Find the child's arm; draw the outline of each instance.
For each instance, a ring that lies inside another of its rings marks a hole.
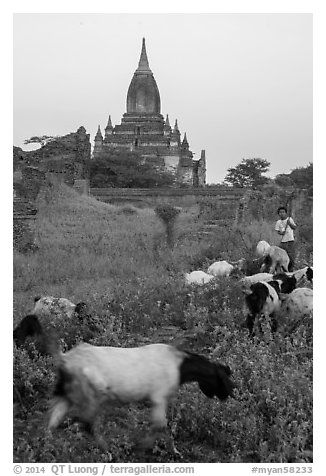
[[[292,217],[289,217],[287,221],[287,225],[290,226],[291,229],[295,230],[297,226],[293,220]]]

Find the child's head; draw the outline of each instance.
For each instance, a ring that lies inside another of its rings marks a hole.
[[[277,212],[280,218],[283,219],[287,218],[287,208],[283,206],[282,206],[278,208]]]

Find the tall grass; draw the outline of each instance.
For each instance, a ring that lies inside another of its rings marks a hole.
[[[105,204],[78,194],[63,185],[56,184],[42,191],[38,201],[38,213],[35,225],[38,251],[28,254],[14,253],[14,324],[32,307],[34,295],[49,294],[66,297],[74,301],[87,301],[100,331],[87,339],[96,345],[136,346],[151,342],[177,342],[184,348],[210,356],[231,365],[237,386],[235,399],[224,403],[207,400],[195,384],[190,384],[180,390],[169,414],[170,429],[184,462],[312,462],[312,357],[311,322],[303,322],[291,336],[282,327],[273,338],[267,326],[260,339],[248,340],[240,285],[233,279],[222,280],[201,288],[185,287],[183,273],[192,269],[204,269],[215,259],[236,259],[253,252],[253,246],[260,238],[272,242],[274,222],[252,222],[236,228],[231,220],[229,225],[219,227],[209,236],[199,234],[203,222],[197,206],[182,210],[175,224],[173,250],[167,244],[164,226],[151,208],[135,209],[131,212],[122,207]],[[31,342],[26,349],[15,349],[14,383],[15,389],[14,462],[87,462],[106,461],[107,457],[75,425],[67,424],[50,438],[45,432],[45,415],[55,376],[52,358],[39,357]],[[153,452],[143,456],[133,451],[133,444],[140,430],[145,431],[149,408],[138,405],[121,409],[107,408],[98,422],[99,430],[108,442],[114,462],[175,461],[176,457],[170,453],[163,440],[158,440]],[[63,347],[67,348],[84,338],[86,331],[75,324],[64,323],[56,329],[61,333]],[[303,261],[311,256],[308,230],[304,239],[299,238]]]

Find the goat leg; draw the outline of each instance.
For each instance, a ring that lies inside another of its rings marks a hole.
[[[100,450],[104,453],[107,453],[109,458],[108,461],[112,461],[112,454],[109,452],[109,448],[107,443],[105,439],[99,434],[97,430],[95,430],[95,426],[94,421],[90,422],[91,421],[83,421],[83,425],[86,432],[94,439],[96,444]]]
[[[166,429],[166,437],[168,444],[169,449],[174,455],[179,457],[180,458],[184,457],[183,456],[178,450],[175,445],[174,439],[172,433]]]

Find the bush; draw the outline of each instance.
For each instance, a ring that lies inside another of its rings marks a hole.
[[[42,397],[48,395],[54,381],[54,370],[51,362],[51,358],[47,356],[41,356],[36,349],[32,342],[25,348],[14,348],[14,367],[13,372],[14,394],[14,400],[17,403],[22,404],[25,409],[30,411],[39,400]]]
[[[136,208],[132,206],[128,205],[127,205],[120,207],[117,212],[117,213],[127,215],[133,215],[138,213]]]
[[[157,216],[161,219],[165,227],[167,243],[170,248],[173,248],[174,238],[174,227],[175,221],[181,210],[167,204],[165,205],[159,206],[155,208],[155,212]]]

